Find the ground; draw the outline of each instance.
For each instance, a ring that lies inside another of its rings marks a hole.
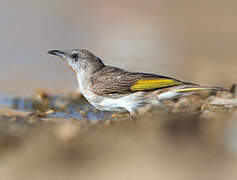
[[[154,109],[138,117],[122,116],[98,111],[89,105],[81,95],[70,94],[63,97],[58,97],[50,95],[45,92],[38,92],[32,98],[24,99],[18,98],[14,100],[13,107],[0,107],[0,152],[1,156],[0,167],[0,179],[14,180],[41,179],[115,179],[222,179],[236,179],[237,151],[237,144],[236,140],[237,134],[237,111],[234,93],[223,94],[204,94],[186,97],[175,101],[166,102],[166,107],[162,109]],[[31,114],[26,110],[31,110]]]

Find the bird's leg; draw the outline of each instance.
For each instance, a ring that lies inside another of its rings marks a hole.
[[[135,110],[132,110],[130,111],[129,112],[132,117],[136,117],[140,114]]]

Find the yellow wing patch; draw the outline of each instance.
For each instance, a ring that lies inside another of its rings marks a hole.
[[[138,91],[149,90],[161,88],[177,85],[182,84],[184,83],[180,82],[170,79],[151,79],[149,80],[138,80],[135,84],[130,87],[130,90],[133,91]]]

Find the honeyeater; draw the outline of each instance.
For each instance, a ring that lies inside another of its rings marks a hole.
[[[122,113],[123,112],[128,112],[132,115],[136,115],[139,108],[146,106],[154,106],[161,107],[164,100],[169,100],[191,94],[203,90],[209,90],[220,91],[225,90],[224,88],[203,86],[197,84],[185,82],[169,77],[154,74],[135,72],[131,72],[118,68],[110,66],[104,64],[102,60],[87,50],[83,49],[71,49],[67,50],[51,50],[47,53],[61,57],[76,74],[80,91],[91,104],[100,110],[110,111]]]

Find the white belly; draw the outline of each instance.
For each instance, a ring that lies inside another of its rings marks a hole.
[[[132,113],[136,111],[137,109],[138,108],[148,104],[151,105],[153,104],[156,105],[160,103],[157,101],[146,101],[146,97],[144,100],[144,92],[137,92],[118,98],[108,98],[100,96],[94,94],[89,96],[85,95],[89,102],[97,108],[101,110],[117,112],[123,113],[121,112],[128,112]]]
[[[89,97],[87,92],[84,95],[85,97],[89,102],[90,103],[98,109],[107,111],[120,112],[127,112],[127,108],[128,110],[130,105],[129,106],[129,101],[126,100],[126,98],[108,98],[100,96],[90,93]]]
[[[141,102],[137,101],[137,95],[141,93],[136,93],[128,95],[118,98],[109,98],[100,96],[95,94],[89,90],[90,91],[84,92],[82,90],[82,92],[85,97],[89,102],[91,104],[97,108],[98,109],[107,111],[120,112],[120,113],[125,112],[131,112],[135,110],[139,105],[139,103]]]
[[[103,100],[97,104],[98,107],[104,110],[109,111],[122,112],[126,112],[128,110],[129,102],[127,102],[125,98],[111,99],[113,98],[103,98]]]

